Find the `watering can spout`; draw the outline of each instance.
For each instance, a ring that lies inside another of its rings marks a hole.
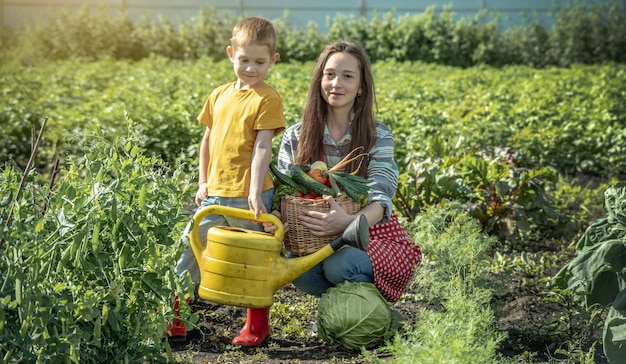
[[[362,250],[366,250],[369,243],[369,229],[365,215],[359,215],[346,229],[343,234],[335,239],[329,244],[323,247],[319,250],[311,254],[294,258],[281,260],[281,265],[284,266],[285,276],[279,288],[291,282],[304,273],[331,255],[345,245],[350,245],[358,248]]]
[[[257,221],[264,222],[271,222],[278,227],[273,235],[267,233],[240,228],[221,226],[212,227],[208,232],[206,247],[200,240],[198,230],[199,222],[208,214],[218,214],[253,220],[255,215],[252,211],[217,205],[211,205],[200,210],[195,214],[191,234],[191,245],[201,271],[201,281],[197,292],[201,299],[221,304],[254,308],[270,307],[273,303],[273,293],[286,285],[348,243],[365,251],[369,241],[369,231],[365,215],[359,215],[348,227],[342,235],[316,252],[306,256],[288,259],[281,255],[284,230],[282,222],[275,215],[263,213]]]

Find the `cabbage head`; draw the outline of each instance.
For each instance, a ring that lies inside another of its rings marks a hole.
[[[318,333],[321,338],[331,344],[337,343],[350,350],[359,350],[363,347],[369,348],[390,338],[397,330],[403,317],[396,311],[390,309],[389,304],[373,284],[360,282],[344,282],[327,290],[320,298],[318,310]]]

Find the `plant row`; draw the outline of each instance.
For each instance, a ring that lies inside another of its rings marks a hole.
[[[539,70],[523,67],[457,69],[450,67],[407,62],[388,62],[374,65],[377,97],[376,117],[392,129],[397,138],[396,156],[402,171],[406,171],[414,160],[423,160],[435,154],[442,155],[441,148],[429,152],[428,144],[437,135],[455,152],[485,149],[493,155],[495,148],[512,150],[524,165],[553,167],[557,172],[569,175],[581,173],[607,177],[623,177],[626,173],[626,162],[623,157],[626,152],[626,107],[623,101],[623,85],[626,81],[626,66],[615,64]],[[203,127],[195,118],[212,88],[233,80],[231,64],[226,61],[214,62],[207,59],[191,63],[152,57],[141,62],[103,61],[92,63],[58,62],[33,68],[13,63],[0,65],[0,81],[3,86],[0,102],[0,124],[3,130],[0,140],[0,162],[14,160],[23,167],[30,156],[31,129],[38,130],[44,117],[50,117],[50,124],[40,152],[39,162],[48,167],[57,157],[82,155],[83,148],[89,145],[93,130],[97,130],[107,137],[124,136],[131,124],[142,134],[141,142],[151,155],[158,155],[169,165],[180,159],[191,163],[189,168],[194,168],[199,134]],[[313,64],[277,64],[270,72],[268,82],[282,94],[287,125],[299,122]]]
[[[576,224],[571,226],[572,205],[555,198],[555,185],[560,176],[591,175],[606,179],[626,176],[626,124],[622,85],[626,82],[626,69],[623,65],[581,66],[540,70],[519,66],[499,69],[487,67],[464,69],[407,62],[374,64],[377,89],[377,117],[392,129],[397,139],[396,158],[402,175],[395,205],[402,215],[412,218],[425,207],[442,203],[451,198],[462,200],[487,231],[510,241],[527,239],[530,231],[551,231],[559,237],[576,232]],[[196,179],[197,151],[202,125],[194,119],[210,90],[233,78],[230,62],[205,60],[193,63],[152,58],[140,62],[104,61],[91,63],[59,62],[28,69],[13,63],[0,68],[5,95],[0,102],[0,123],[4,132],[0,138],[1,162],[13,161],[22,168],[29,159],[33,130],[38,130],[44,117],[49,117],[46,135],[40,147],[36,168],[47,172],[58,159],[63,167],[71,159],[82,160],[97,133],[111,139],[125,135],[130,128],[137,131],[139,142],[149,156],[159,157],[169,166],[182,163],[191,181]],[[287,124],[299,121],[313,63],[300,64],[280,64],[273,68],[267,81],[283,95]],[[279,138],[275,138],[274,149],[278,147]]]
[[[446,6],[438,14],[432,6],[423,13],[414,15],[401,15],[392,10],[384,14],[378,13],[370,20],[339,14],[329,21],[329,31],[325,34],[320,32],[315,22],[303,27],[292,26],[288,13],[275,21],[279,37],[278,50],[283,61],[302,62],[315,60],[325,43],[338,39],[349,38],[362,42],[374,61],[392,60],[403,61],[417,61],[465,67],[481,64],[500,66],[508,64],[521,64],[534,67],[567,66],[578,63],[626,62],[626,14],[621,3],[616,1],[610,4],[588,5],[568,5],[552,15],[554,26],[548,27],[529,15],[523,25],[511,25],[497,12],[483,11],[473,18],[457,18],[455,13]],[[106,7],[93,14],[85,5],[80,12],[59,11],[40,18],[36,24],[16,34],[7,28],[0,30],[1,55],[31,64],[53,60],[74,59],[90,61],[108,58],[138,60],[153,54],[169,58],[190,60],[207,57],[217,60],[225,58],[224,46],[228,44],[232,28],[238,18],[232,14],[217,14],[213,7],[202,8],[199,15],[178,25],[167,19],[131,21],[125,12],[115,17]]]

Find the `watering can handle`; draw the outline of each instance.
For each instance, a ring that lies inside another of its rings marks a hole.
[[[205,216],[212,214],[216,214],[251,220],[255,220],[261,222],[272,222],[277,228],[273,236],[279,241],[283,242],[284,232],[284,228],[282,222],[275,215],[268,213],[262,213],[258,220],[255,219],[254,212],[250,210],[218,205],[210,205],[203,208],[196,213],[193,218],[195,227],[199,226],[200,223]]]

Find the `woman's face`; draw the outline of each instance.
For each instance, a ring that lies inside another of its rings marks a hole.
[[[342,52],[338,52],[331,55],[328,59],[323,70],[321,85],[322,96],[331,108],[340,108],[345,107],[352,108],[356,97],[361,93],[360,65],[358,59],[349,53]]]

